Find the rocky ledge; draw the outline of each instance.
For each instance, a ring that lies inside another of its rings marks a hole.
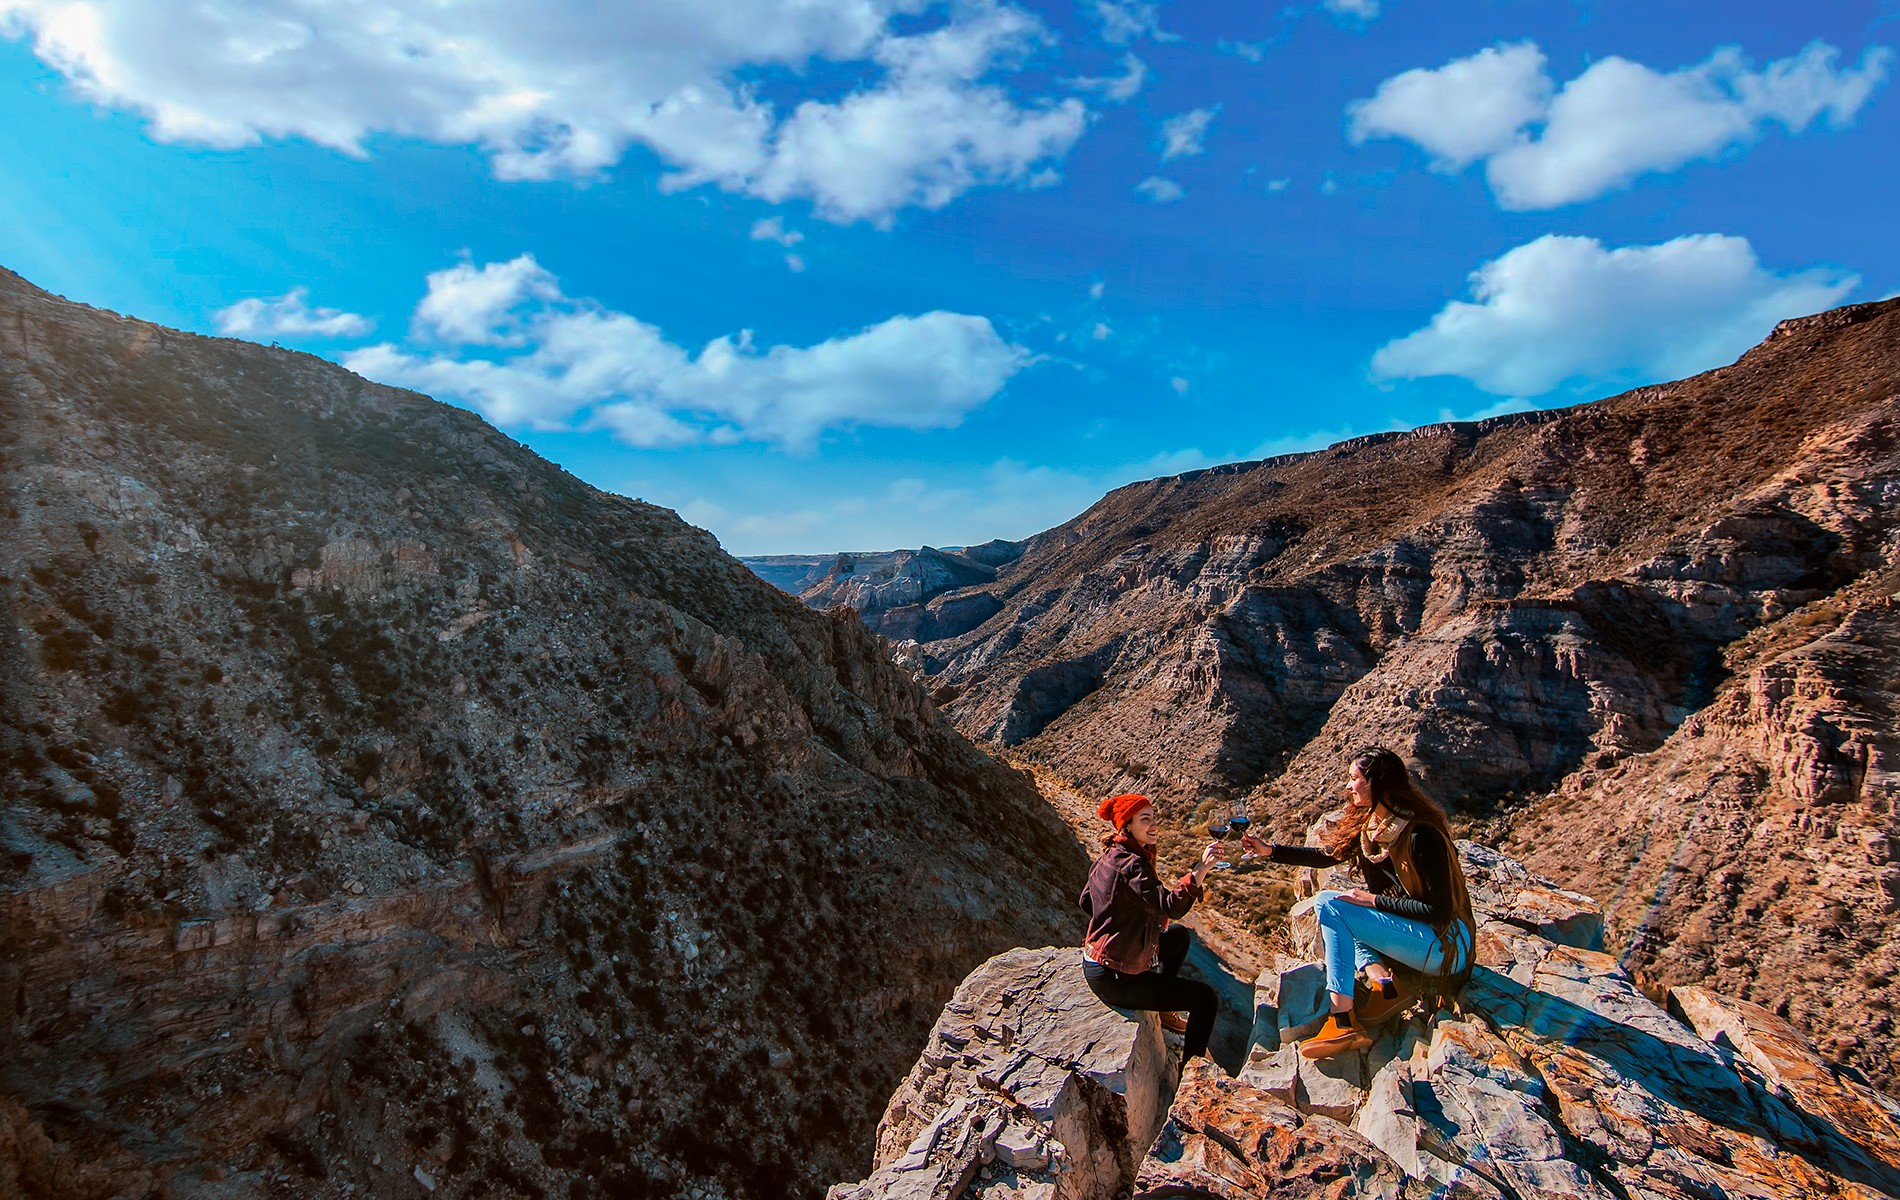
[[[1249,1058],[1236,1079],[1204,1059],[1179,1068],[1178,1049],[1151,1014],[1106,1009],[1088,993],[1074,948],[1017,949],[992,959],[964,980],[881,1122],[873,1175],[832,1189],[829,1200],[1029,1200],[1312,1197],[1637,1198],[1644,1200],[1900,1196],[1900,1104],[1821,1058],[1791,1025],[1761,1007],[1688,985],[1649,997],[1601,946],[1601,910],[1590,898],[1558,888],[1494,851],[1465,841],[1460,846],[1479,919],[1477,968],[1453,1006],[1394,1017],[1367,1051],[1312,1063],[1299,1057],[1295,1039],[1318,1013],[1321,985],[1311,921],[1290,930],[1295,951],[1260,976]],[[1302,891],[1325,883],[1308,873]]]

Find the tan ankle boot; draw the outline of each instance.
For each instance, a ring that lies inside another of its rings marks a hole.
[[[1347,1052],[1363,1050],[1372,1044],[1373,1038],[1359,1025],[1352,1011],[1331,1013],[1316,1035],[1302,1043],[1300,1049],[1301,1056],[1308,1059],[1321,1059]]]

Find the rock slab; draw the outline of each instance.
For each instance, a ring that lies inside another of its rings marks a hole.
[[[1164,1120],[1176,1069],[1154,1013],[1131,1014],[1107,1007],[1088,989],[1075,947],[1012,950],[989,960],[964,980],[931,1031],[924,1052],[890,1101],[879,1127],[873,1175],[860,1183],[832,1189],[833,1200],[880,1200],[937,1194],[955,1181],[973,1182],[982,1168],[991,1166],[990,1195],[1046,1185],[1053,1200],[1081,1200],[1112,1195],[1131,1184],[1142,1156]],[[993,1129],[1003,1134],[984,1144]]]
[[[1600,949],[1600,909],[1587,897],[1559,890],[1499,853],[1465,842],[1479,919],[1477,962],[1467,987],[1445,1007],[1386,1023],[1368,1050],[1310,1062],[1298,1055],[1299,1027],[1323,991],[1317,965],[1284,958],[1258,981],[1253,1043],[1238,1079],[1199,1059],[1185,1069],[1162,1122],[1145,1123],[1171,1071],[1150,1017],[1115,1014],[1088,995],[1071,950],[1014,951],[989,961],[959,989],[881,1127],[879,1171],[862,1183],[834,1189],[830,1200],[1075,1200],[1303,1197],[1461,1197],[1473,1200],[1770,1200],[1786,1197],[1900,1197],[1900,1104],[1822,1060],[1789,1023],[1758,1007],[1697,988],[1676,988],[1666,1010]]]

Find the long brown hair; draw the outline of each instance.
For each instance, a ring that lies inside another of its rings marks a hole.
[[[1458,951],[1455,928],[1461,921],[1472,936],[1471,957],[1475,958],[1476,923],[1457,848],[1445,809],[1418,785],[1402,757],[1384,747],[1370,747],[1358,752],[1352,760],[1371,787],[1372,804],[1358,813],[1351,807],[1326,840],[1325,850],[1336,858],[1351,859],[1363,869],[1366,865],[1361,836],[1373,811],[1380,807],[1401,818],[1434,829],[1442,838],[1447,851],[1454,918],[1437,929],[1444,963],[1451,963]],[[1459,987],[1471,968],[1469,961],[1458,975]]]

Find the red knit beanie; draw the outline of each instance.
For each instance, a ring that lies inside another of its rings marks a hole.
[[[1114,796],[1102,802],[1098,809],[1098,817],[1113,824],[1118,831],[1124,829],[1128,821],[1141,810],[1151,806],[1151,801],[1143,795],[1130,793]]]

